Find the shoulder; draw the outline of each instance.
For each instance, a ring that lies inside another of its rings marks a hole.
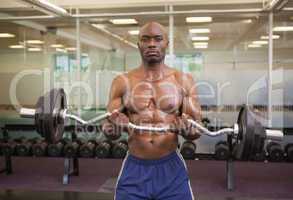
[[[194,81],[194,79],[191,73],[185,73],[176,69],[172,69],[173,71],[174,76],[177,82],[181,84],[188,84],[188,83],[192,84]]]
[[[114,80],[113,78],[111,89],[112,87],[112,92],[119,94],[122,94],[126,92],[124,91],[126,91],[129,84],[129,80],[128,75],[129,77],[128,73],[122,73],[114,77]]]
[[[124,83],[128,78],[128,74],[127,73],[124,73],[120,74],[114,77],[113,82],[113,84],[124,84]]]

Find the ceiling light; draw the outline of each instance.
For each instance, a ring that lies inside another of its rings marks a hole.
[[[196,36],[192,37],[192,40],[195,41],[208,41],[209,39],[209,37],[205,36]]]
[[[0,33],[0,38],[12,38],[16,36],[14,34],[6,33]]]
[[[195,29],[190,29],[189,32],[192,33],[210,33],[210,29],[206,28],[197,28]]]
[[[27,40],[26,43],[31,44],[43,44],[44,42],[40,40]]]
[[[62,48],[64,46],[61,44],[54,44],[50,45],[52,48]]]
[[[37,51],[41,51],[43,49],[39,48],[28,48],[28,51],[37,52]]]
[[[137,21],[134,19],[111,19],[110,21],[111,23],[119,25],[124,24],[137,24]]]
[[[273,31],[279,32],[277,31],[282,32],[289,31],[293,31],[293,26],[281,26],[277,27],[275,27],[274,26]]]
[[[74,47],[73,47],[64,48],[68,51],[76,51],[76,48]]]
[[[59,52],[66,53],[68,51],[66,49],[60,48],[56,48],[56,51]]]
[[[46,0],[38,0],[39,3],[43,4],[43,5],[52,9],[60,12],[64,14],[68,14],[68,12],[63,8],[51,3]]]
[[[259,44],[249,44],[248,47],[251,48],[258,48],[263,47]]]
[[[194,45],[194,48],[199,49],[205,49],[209,47],[206,45]]]
[[[10,45],[9,48],[16,49],[21,49],[26,48],[22,45]]]
[[[198,23],[207,22],[211,22],[212,21],[212,17],[187,17],[186,20],[187,23]]]
[[[131,35],[138,35],[139,34],[139,30],[131,30],[127,32]]]
[[[248,23],[246,24],[252,23],[252,19],[247,19],[240,21],[243,23]]]
[[[193,45],[203,46],[204,45],[208,45],[208,42],[194,42]]]
[[[261,45],[268,44],[268,41],[260,40],[262,41],[254,41],[251,43]]]
[[[261,39],[266,40],[270,39],[269,38],[269,36],[261,36]],[[279,39],[281,37],[278,35],[273,35],[272,38],[275,39]]]

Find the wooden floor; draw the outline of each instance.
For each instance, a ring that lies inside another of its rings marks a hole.
[[[62,179],[64,168],[64,160],[61,158],[54,158],[12,157],[13,172],[10,176],[0,172],[0,200],[54,200],[59,199],[82,200],[101,199],[105,200],[112,199],[114,193],[116,180],[123,160],[115,159],[80,159],[80,173],[78,177],[71,177],[69,185],[62,185]],[[187,165],[192,188],[197,200],[293,200],[293,163],[273,163],[251,162],[235,162],[235,191],[227,191],[226,184],[226,162],[218,161],[198,160],[200,161],[187,161]],[[4,159],[0,156],[0,169],[4,168]]]
[[[113,194],[105,193],[81,192],[68,192],[40,191],[18,190],[0,190],[0,200],[113,200],[114,197]],[[218,196],[198,195],[195,200],[292,200],[292,198],[272,198],[250,197],[222,197]]]

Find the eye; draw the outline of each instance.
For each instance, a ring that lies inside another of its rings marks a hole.
[[[161,36],[156,36],[155,39],[158,43],[159,42],[163,40],[163,37]]]
[[[148,37],[143,36],[141,39],[142,42],[146,42],[149,41],[150,38]]]

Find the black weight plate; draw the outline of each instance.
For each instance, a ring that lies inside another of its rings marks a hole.
[[[265,130],[263,126],[262,126],[260,122],[255,121],[254,126],[254,128],[252,127],[254,131],[254,138],[251,152],[250,157],[251,158],[253,159],[257,154],[262,154],[264,146],[265,137]]]
[[[60,111],[66,109],[67,107],[66,95],[63,89],[52,89],[52,90],[45,94],[44,96],[40,97],[37,103],[36,108],[36,117],[35,115],[36,127],[37,131],[44,137],[46,141],[50,143],[54,143],[61,139],[63,135],[64,127],[64,121],[60,116]]]
[[[246,139],[243,136],[244,129],[243,124],[243,119],[245,110],[245,106],[242,106],[239,112],[237,120],[238,127],[239,129],[237,137],[235,144],[235,149],[234,154],[235,152],[235,158],[240,159],[238,160],[242,159],[243,155],[242,156],[243,152],[243,147],[244,149],[243,143],[239,142],[243,140],[243,138]]]
[[[239,128],[239,132],[237,137],[236,146],[236,153],[235,157],[240,160],[248,160],[250,156],[254,138],[254,134],[253,130],[254,122],[249,114],[248,108],[247,106],[243,106],[240,110],[237,121]]]
[[[242,160],[246,160],[253,159],[253,157],[257,154],[262,152],[263,151],[265,136],[265,130],[263,126],[256,120],[252,113],[248,108],[247,106],[243,106],[240,111],[239,113],[237,122],[239,127],[239,133],[237,137],[236,144],[235,158]]]

